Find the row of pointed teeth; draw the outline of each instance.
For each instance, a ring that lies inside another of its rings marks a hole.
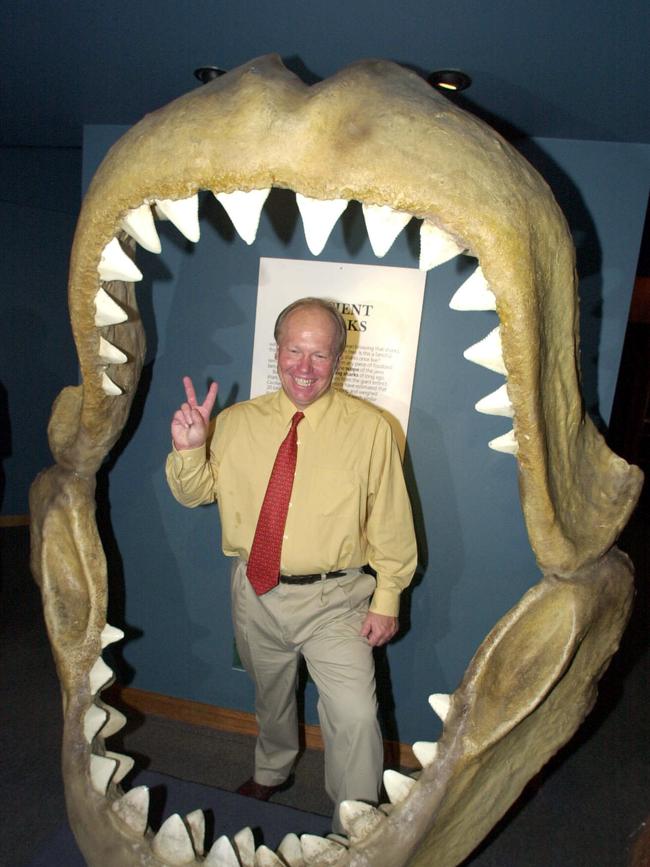
[[[183,200],[157,199],[130,210],[121,222],[120,227],[143,247],[151,252],[161,253],[161,243],[155,227],[152,206],[158,216],[168,218],[189,241],[197,242],[201,236],[198,215],[198,193]],[[303,221],[306,243],[311,253],[316,256],[322,252],[334,226],[349,204],[347,199],[320,200],[296,193],[296,202]],[[250,246],[255,242],[262,210],[271,188],[257,190],[214,193],[216,199],[222,204],[240,237]],[[413,217],[408,213],[394,210],[390,206],[362,204],[362,209],[371,247],[378,258],[385,256],[400,233]],[[425,219],[420,228],[420,270],[429,270],[464,252],[465,247],[433,223]],[[99,267],[101,279],[106,281],[120,279],[132,282],[143,278],[133,261],[126,262],[112,240],[105,249]]]
[[[233,836],[232,842],[225,834],[216,840],[204,858],[205,818],[202,810],[196,810],[183,818],[178,814],[173,814],[166,819],[151,841],[152,852],[166,865],[176,866],[201,863],[205,867],[290,867],[303,867],[316,861],[320,864],[336,863],[344,852],[349,842],[336,834],[326,838],[304,833],[300,838],[291,832],[285,836],[275,852],[265,845],[256,846],[251,828],[246,827]],[[112,803],[113,814],[133,833],[144,836],[147,827],[147,818],[149,806],[149,789],[145,786],[139,786]],[[360,828],[360,823],[355,812],[355,827]],[[355,802],[346,802],[353,813]],[[365,804],[356,803],[358,808],[366,808]],[[369,809],[379,813],[374,807]]]
[[[138,243],[155,254],[161,251],[160,240],[155,227],[153,211],[167,218],[191,241],[199,241],[198,194],[182,200],[155,200],[130,210],[119,226]],[[296,193],[296,200],[303,222],[307,244],[314,256],[321,252],[335,224],[349,203],[346,199],[319,200]],[[252,244],[256,238],[261,212],[271,189],[214,194],[223,206],[245,243]],[[411,219],[411,215],[388,207],[363,204],[362,208],[372,249],[377,257],[384,257],[399,233]],[[432,222],[424,220],[420,229],[421,246],[419,268],[429,270],[462,253],[465,248]],[[460,311],[496,311],[496,300],[479,265],[455,293],[450,302],[450,308]],[[116,237],[103,249],[98,268],[100,279],[105,282],[116,280],[136,282],[142,279],[142,274]],[[500,331],[498,326],[482,340],[465,350],[464,358],[507,377],[507,372],[502,353]],[[101,287],[95,298],[95,323],[98,328],[122,324],[129,316]],[[504,384],[500,389],[480,400],[475,407],[478,412],[509,417],[515,415]],[[101,362],[107,365],[120,365],[129,361],[124,352],[100,335],[98,354]],[[517,454],[517,444],[514,429],[487,444],[496,451]],[[110,396],[119,396],[123,391],[103,370],[101,376],[103,391]]]
[[[202,810],[195,810],[183,818],[178,814],[169,815],[151,841],[152,852],[169,867],[201,863],[207,867],[303,867],[317,861],[321,864],[336,864],[349,842],[355,843],[365,838],[383,821],[387,812],[408,797],[416,783],[415,779],[392,770],[385,770],[383,780],[390,803],[379,808],[357,801],[344,801],[340,806],[340,820],[350,840],[332,833],[327,838],[306,834],[299,838],[294,834],[287,834],[275,852],[263,845],[256,847],[251,828],[245,828],[234,835],[232,843],[225,835],[218,838],[204,859],[205,819]],[[111,808],[117,819],[133,833],[144,837],[147,830],[150,797],[148,786],[139,786],[123,794],[111,803]],[[90,753],[90,775],[93,788],[101,795],[106,795],[110,784],[119,783],[133,767],[133,758],[106,750],[102,755]],[[126,723],[124,715],[106,704],[91,704],[85,715],[83,726],[86,740],[90,745],[99,734],[105,738],[119,731]],[[90,690],[94,697],[112,680],[113,673],[100,656],[89,672]],[[431,764],[437,756],[437,743],[420,742],[413,745],[413,751],[423,767]],[[450,712],[451,696],[444,694],[434,694],[428,699],[432,708],[444,724]],[[123,631],[107,624],[101,634],[101,649],[125,637]]]
[[[92,753],[90,757],[90,775],[93,788],[100,794],[105,794],[110,783],[118,784],[133,768],[134,760],[129,756],[106,750],[101,754]],[[91,704],[84,716],[83,723],[84,738],[91,745],[98,735],[105,739],[120,731],[126,723],[126,717],[119,711],[102,702],[98,704]],[[89,672],[89,686],[92,696],[98,696],[99,692],[111,683],[114,677],[113,672],[100,655]],[[124,635],[122,630],[107,624],[100,635],[102,649],[122,639]]]
[[[480,265],[454,294],[449,305],[451,309],[459,311],[496,311],[496,300],[480,267]],[[507,377],[507,369],[503,358],[500,327],[498,326],[484,338],[466,349],[463,354],[467,360]],[[480,413],[514,418],[514,410],[508,394],[506,383],[474,404],[476,409]],[[519,449],[513,429],[489,442],[488,446],[496,451],[516,455]]]

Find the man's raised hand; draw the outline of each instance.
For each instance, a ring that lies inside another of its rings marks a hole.
[[[183,381],[186,396],[186,400],[174,414],[171,425],[171,432],[174,445],[177,450],[186,450],[204,445],[207,438],[210,416],[215,404],[218,390],[218,383],[212,383],[202,404],[198,404],[194,387],[191,378],[186,376]]]

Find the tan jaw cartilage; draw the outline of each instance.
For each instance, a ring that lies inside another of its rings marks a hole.
[[[574,253],[566,224],[545,183],[504,140],[482,123],[445,100],[417,76],[388,62],[370,61],[355,64],[321,84],[307,87],[272,56],[252,61],[144,118],[109,151],[85,198],[73,245],[69,289],[70,310],[83,384],[65,389],[56,400],[48,432],[56,465],[39,476],[31,489],[33,572],[42,589],[46,620],[63,689],[65,720],[63,766],[70,821],[88,863],[103,867],[204,863],[208,865],[329,863],[398,867],[402,864],[453,865],[461,861],[509,806],[530,777],[570,737],[594,701],[596,680],[616,647],[629,609],[632,577],[627,559],[612,547],[638,496],[642,474],[611,453],[583,410],[578,381]],[[100,657],[104,640],[119,640],[106,624],[106,564],[94,521],[94,474],[124,428],[144,359],[144,336],[137,310],[135,283],[143,276],[133,261],[136,243],[155,253],[161,249],[154,219],[167,218],[194,243],[200,239],[197,192],[213,192],[246,242],[252,244],[266,196],[273,186],[294,190],[311,252],[321,252],[335,221],[352,198],[361,202],[373,250],[381,257],[411,218],[422,220],[420,268],[432,268],[467,249],[480,266],[450,302],[457,311],[497,310],[500,326],[464,353],[467,359],[502,374],[505,384],[476,404],[477,411],[512,418],[514,427],[489,445],[517,457],[523,510],[530,541],[545,577],[496,625],[473,659],[459,688],[449,697],[432,697],[432,706],[445,722],[440,742],[419,742],[413,748],[424,767],[417,780],[387,772],[385,783],[392,805],[378,809],[347,801],[341,818],[350,835],[349,849],[337,839],[287,837],[276,854],[255,845],[249,831],[217,840],[204,862],[201,818],[171,816],[155,837],[147,829],[148,793],[140,787],[124,794],[118,781],[130,770],[130,759],[105,749],[104,740],[121,727],[121,716],[98,698],[113,674]]]

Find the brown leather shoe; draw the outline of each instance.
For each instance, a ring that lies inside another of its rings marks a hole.
[[[276,792],[287,789],[293,781],[291,777],[282,783],[277,785],[269,786],[257,783],[252,776],[236,790],[237,794],[263,801],[268,801]]]

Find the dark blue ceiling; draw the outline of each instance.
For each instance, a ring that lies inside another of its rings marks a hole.
[[[353,60],[371,56],[393,59],[425,74],[440,67],[462,67],[475,81],[464,103],[510,135],[527,135],[650,143],[649,83],[650,79],[650,2],[642,0],[459,0],[455,4],[417,0],[330,0],[321,4],[304,0],[219,2],[215,0],[112,0],[3,0],[0,42],[2,144],[12,146],[79,146],[83,123],[128,123],[197,85],[191,73],[196,66],[212,64],[230,68],[260,54],[276,51],[309,82],[326,77]]]

